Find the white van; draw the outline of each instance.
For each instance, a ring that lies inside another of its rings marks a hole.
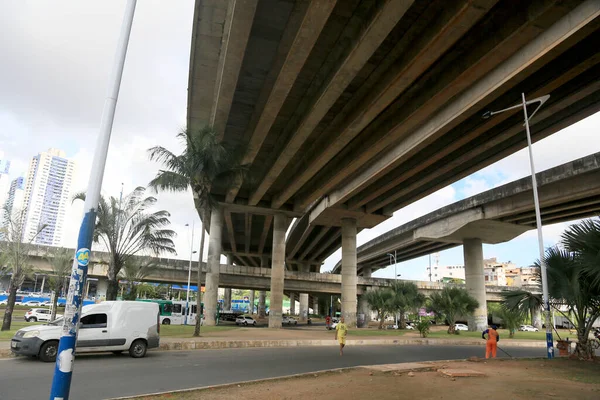
[[[127,350],[131,357],[138,358],[144,357],[148,348],[157,348],[159,344],[159,309],[157,303],[151,303],[132,301],[106,301],[99,304],[88,305],[83,307],[77,341],[76,353],[112,351],[115,355]],[[19,330],[11,340],[11,351],[18,355],[38,356],[40,360],[47,362],[55,361],[62,328],[62,318],[45,325],[30,326]]]

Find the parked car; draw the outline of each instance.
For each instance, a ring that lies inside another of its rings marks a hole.
[[[455,324],[455,330],[458,331],[468,331],[468,327],[467,325],[458,323],[459,324]]]
[[[158,304],[149,302],[127,301],[108,301],[98,304],[83,306],[80,322],[80,326],[77,341],[77,353],[110,351],[117,354],[127,350],[132,358],[140,358],[146,355],[147,349],[159,347],[159,335],[160,329]],[[35,325],[18,330],[11,341],[11,349],[13,353],[18,355],[37,356],[43,362],[54,362],[57,356],[59,340],[62,332],[62,318],[45,325]]]
[[[30,300],[22,303],[23,306],[34,307],[38,307],[42,305],[42,302],[35,300]]]
[[[294,317],[288,316],[283,316],[282,320],[282,324],[293,325],[297,325],[297,321],[298,322]]]
[[[535,327],[530,325],[521,325],[518,330],[521,331],[532,332],[536,332],[540,331]]]
[[[50,321],[51,313],[50,309],[42,308],[32,308],[26,312],[24,316],[24,320],[28,322]],[[62,314],[56,314],[56,319],[62,317]]]
[[[238,316],[235,321],[236,325],[245,325],[243,326],[251,325],[256,326],[256,322],[252,317],[248,316]]]
[[[0,306],[5,306],[9,303],[8,302],[5,298],[5,300],[0,301]]]

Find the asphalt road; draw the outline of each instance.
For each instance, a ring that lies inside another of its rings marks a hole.
[[[92,400],[228,383],[352,366],[438,360],[461,359],[473,356],[484,356],[485,347],[471,346],[347,346],[344,357],[340,357],[337,347],[262,348],[158,352],[149,352],[145,359],[133,359],[125,354],[118,356],[110,354],[79,356],[76,361],[70,398]],[[31,358],[0,360],[0,400],[28,400],[48,398],[54,367],[54,363],[44,363]],[[507,346],[505,350],[515,357],[544,357],[545,348],[511,348]],[[505,356],[499,351],[497,356]]]

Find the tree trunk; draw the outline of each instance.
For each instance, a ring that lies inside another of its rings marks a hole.
[[[116,300],[119,290],[119,284],[118,279],[114,279],[108,278],[108,283],[106,295],[106,299],[107,301]]]
[[[454,334],[455,332],[455,322],[450,322],[447,333],[450,334]]]
[[[406,321],[405,310],[401,309],[400,312],[400,317],[399,324],[400,329],[406,329]]]
[[[379,328],[377,329],[383,329],[383,325],[385,320],[385,315],[384,315],[381,313],[379,313]]]
[[[16,299],[17,287],[14,283],[13,279],[11,278],[9,289],[9,293],[8,302],[5,311],[1,331],[7,331],[11,329],[12,316]]]
[[[202,279],[202,265],[203,253],[205,237],[205,231],[204,226],[202,226],[201,243],[200,242],[199,256],[197,276],[197,286],[198,290],[197,295],[197,304],[196,321],[193,336],[199,338],[201,329],[202,307],[201,308],[202,300],[202,293],[201,289]]]
[[[62,286],[57,286],[57,287],[54,291],[54,296],[51,314],[50,320],[52,321],[55,320],[56,316],[56,312],[58,300]]]

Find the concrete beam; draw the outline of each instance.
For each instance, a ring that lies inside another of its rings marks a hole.
[[[341,131],[335,140],[312,161],[274,201],[274,205],[282,204],[286,201],[315,175],[356,137],[421,75],[430,67],[488,12],[497,0],[489,1],[480,1],[476,4],[469,2],[448,1],[440,15],[423,35],[417,36],[415,32],[421,27],[417,24],[413,25],[391,51],[387,61],[383,62],[373,74],[376,78],[386,71],[395,58],[402,54],[402,62],[392,66],[391,71],[386,73],[382,82],[377,82],[376,86],[357,105],[355,100],[348,103],[347,108],[358,110],[350,117],[343,111],[330,126],[342,125]],[[338,174],[320,188],[319,193],[301,201],[298,205],[298,209],[303,209],[316,198],[332,189],[348,175]],[[412,2],[405,2],[398,8],[400,20]],[[371,149],[364,149],[366,157],[371,157],[377,152],[371,152]],[[347,164],[352,164],[356,162],[353,158]]]
[[[280,44],[279,53],[287,55],[276,63],[271,72],[269,80],[274,82],[268,94],[263,92],[258,103],[264,102],[264,107],[257,107],[261,112],[253,115],[253,121],[250,125],[253,129],[242,164],[252,164],[255,159],[277,116],[318,38],[336,4],[337,0],[313,0],[306,6],[300,2],[296,7]],[[226,199],[228,203],[233,202],[239,191],[242,181],[238,180],[229,190]]]
[[[235,233],[232,221],[232,216],[230,211],[225,211],[224,214],[225,221],[229,237],[230,242],[230,246],[234,254],[237,252],[237,247],[235,239]]]
[[[357,44],[321,92],[320,96],[311,108],[268,172],[250,198],[250,204],[257,204],[288,164],[344,90],[364,66],[409,8],[413,1],[392,1],[388,0],[380,9],[378,13],[369,23]],[[286,201],[287,194],[276,198],[273,202],[272,208],[280,208]]]
[[[210,123],[222,139],[223,137],[238,79],[251,29],[258,0],[229,0],[227,10],[227,15],[224,27],[214,92],[215,96],[212,109]]]
[[[264,248],[266,240],[273,220],[273,216],[271,215],[266,215],[265,220],[261,234],[259,244],[258,252],[261,254],[264,252]]]
[[[407,136],[404,140],[378,159],[363,172],[357,175],[341,188],[329,194],[329,203],[334,205],[365,187],[373,180],[381,176],[398,162],[439,132],[455,126],[496,98],[510,86],[510,81],[516,78],[521,78],[524,71],[534,72],[528,69],[538,60],[559,46],[600,14],[600,7],[595,1],[586,1],[548,29],[543,32],[487,75],[482,78],[448,104],[421,126]],[[395,128],[382,140],[377,143],[377,148],[372,150],[382,151],[391,145],[400,132],[408,129],[404,124]],[[394,210],[384,210],[387,215]]]
[[[301,254],[299,259],[304,260],[317,243],[320,243],[323,238],[331,229],[331,227],[327,226],[321,226],[320,231],[314,239],[307,245],[302,253]]]
[[[248,213],[245,217],[245,249],[246,253],[250,253],[250,247],[252,235],[252,214]]]

